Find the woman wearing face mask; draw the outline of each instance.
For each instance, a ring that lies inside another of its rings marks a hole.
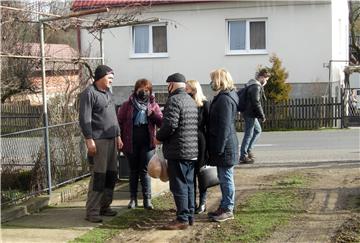
[[[121,137],[124,143],[122,150],[127,158],[129,163],[130,173],[129,183],[130,189],[130,201],[128,205],[128,209],[133,209],[138,206],[137,197],[138,180],[140,180],[142,186],[143,200],[143,207],[146,209],[153,209],[153,206],[151,202],[151,186],[150,178],[147,172],[148,163],[154,153],[155,145],[155,141],[154,143],[156,127],[160,127],[162,122],[162,113],[159,106],[155,101],[155,98],[152,94],[152,85],[150,81],[145,79],[140,79],[135,84],[134,92],[130,96],[128,100],[122,104],[118,111],[118,119],[121,131]]]
[[[198,153],[197,162],[195,163],[194,178],[194,187],[195,203],[196,201],[196,177],[198,177],[200,168],[205,165],[206,161],[207,154],[206,147],[206,141],[205,136],[207,128],[206,124],[207,124],[209,112],[209,103],[206,98],[198,81],[194,80],[187,80],[185,91],[194,99],[197,105],[198,109]],[[201,189],[199,184],[199,204],[195,211],[196,214],[200,214],[206,211],[206,197],[207,191]]]

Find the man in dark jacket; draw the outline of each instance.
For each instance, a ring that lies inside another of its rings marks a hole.
[[[85,138],[85,142],[87,147],[90,166],[91,176],[86,206],[86,220],[96,223],[103,221],[100,216],[114,216],[118,213],[110,208],[113,198],[113,194],[115,183],[117,179],[117,150],[121,149],[123,145],[120,135],[120,130],[116,115],[115,107],[110,89],[114,75],[112,69],[105,65],[99,65],[95,71],[94,83],[86,88],[81,94],[80,99],[79,121],[82,132]]]
[[[198,113],[196,103],[185,91],[185,86],[186,79],[181,73],[175,73],[167,78],[169,96],[166,104],[164,108],[162,125],[157,133],[156,138],[158,141],[163,143],[163,153],[168,162],[168,169],[170,189],[173,194],[177,210],[177,218],[164,227],[164,229],[173,230],[182,230],[193,224],[195,204],[194,199],[194,164],[197,158],[198,152],[198,133],[197,135]]]
[[[254,155],[252,152],[253,147],[256,141],[259,137],[262,131],[259,121],[264,122],[266,121],[261,102],[262,99],[266,99],[263,88],[266,84],[270,76],[269,72],[264,68],[256,74],[256,80],[252,79],[247,83],[246,98],[247,99],[246,108],[243,114],[245,122],[245,126],[244,135],[240,151],[240,163],[254,163]]]

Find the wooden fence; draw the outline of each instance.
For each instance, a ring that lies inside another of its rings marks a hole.
[[[1,104],[1,134],[3,134],[20,131],[41,127],[43,126],[42,119],[41,120],[42,114],[42,106],[31,106],[28,104]]]
[[[342,113],[342,104],[334,98],[329,99],[327,98],[304,98],[302,99],[290,99],[284,102],[276,103],[269,101],[264,102],[263,107],[266,118],[266,122],[262,124],[263,130],[275,130],[298,129],[313,129],[337,127],[343,116]],[[238,130],[242,131],[243,125],[243,120],[240,114],[237,126]]]
[[[263,105],[264,110],[267,120],[262,126],[264,130],[309,129],[330,128],[337,127],[343,116],[342,111],[342,105],[333,98],[332,99],[322,98],[310,98],[306,99],[291,99],[277,104],[267,100]],[[42,107],[40,106],[5,104],[1,104],[1,134],[25,130],[40,127],[43,125],[41,117],[42,117]],[[243,120],[240,114],[237,124],[238,131],[241,131],[243,126]],[[51,109],[48,114],[51,115]]]

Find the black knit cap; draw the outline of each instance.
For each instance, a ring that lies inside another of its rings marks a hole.
[[[109,74],[114,74],[113,70],[109,67],[105,65],[100,65],[96,68],[95,72],[94,81],[96,81],[102,78],[106,75]]]
[[[166,81],[167,82],[178,82],[185,83],[186,81],[185,76],[179,73],[175,73],[169,76],[168,77]]]

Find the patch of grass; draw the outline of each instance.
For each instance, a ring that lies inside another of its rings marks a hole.
[[[165,212],[175,207],[173,200],[170,193],[166,193],[153,199],[152,202],[156,210],[145,210],[142,208],[137,208],[133,210],[129,210],[121,214],[110,221],[106,222],[72,241],[69,242],[74,243],[100,243],[112,238],[116,235],[122,230],[125,230],[133,227],[137,227],[137,224],[141,224],[147,221],[152,220],[156,220],[164,216]]]
[[[347,199],[347,206],[346,208],[351,210],[355,212],[360,212],[360,195],[350,195]]]
[[[303,211],[304,199],[302,195],[297,188],[305,182],[296,177],[288,177],[287,179],[279,182],[274,182],[274,187],[279,185],[283,186],[279,189],[272,189],[265,191],[261,191],[254,194],[249,197],[244,204],[238,206],[238,211],[234,213],[235,219],[219,225],[222,230],[215,230],[211,232],[206,242],[256,242],[269,236],[274,230],[278,226],[286,224],[293,216]]]
[[[4,203],[9,202],[12,200],[21,198],[25,197],[28,193],[27,191],[22,191],[17,189],[11,190],[13,189],[4,190],[4,188],[1,192],[1,202]],[[6,208],[6,206],[2,205],[1,208]],[[8,204],[11,205],[10,203]]]
[[[77,238],[72,241],[69,242],[74,243],[91,243],[99,243],[103,242],[108,239],[109,239],[116,234],[117,230],[113,229],[107,229],[99,228],[95,228],[89,232]],[[90,233],[91,231],[91,235]]]
[[[302,175],[298,174],[291,174],[279,180],[275,181],[275,185],[277,186],[284,187],[293,187],[297,188],[301,186],[306,185],[308,182],[306,178]]]

